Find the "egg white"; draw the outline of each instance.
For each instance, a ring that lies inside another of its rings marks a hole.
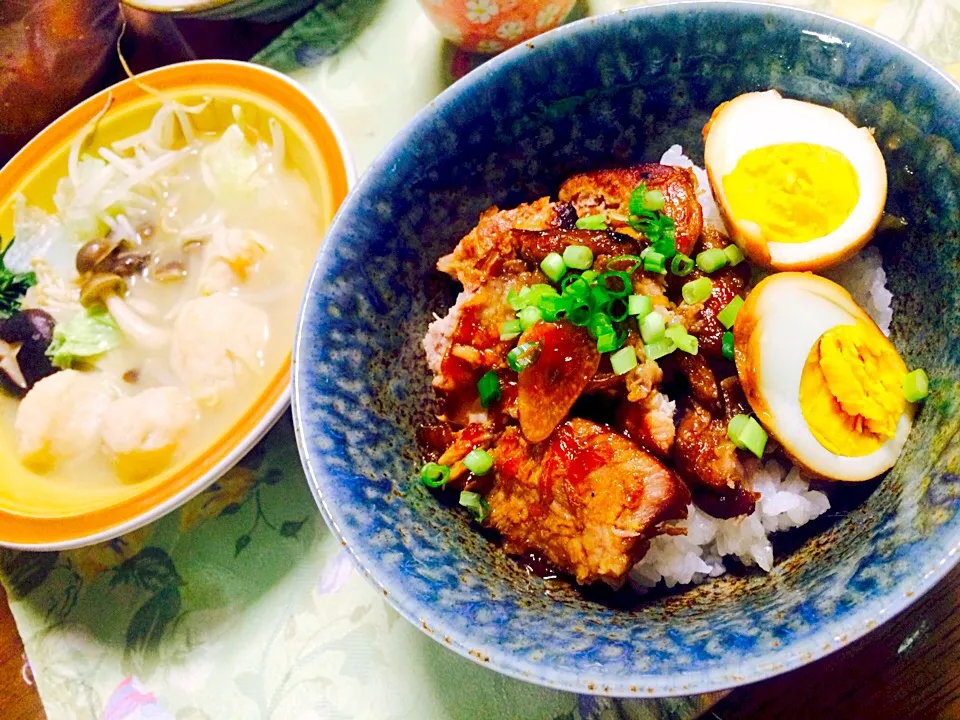
[[[899,419],[895,436],[869,455],[854,457],[839,456],[821,445],[809,428],[799,402],[800,381],[805,363],[812,348],[824,332],[838,325],[855,325],[857,321],[873,323],[842,287],[823,278],[802,273],[782,273],[769,277],[754,290],[748,318],[737,317],[737,324],[746,319],[750,336],[737,335],[737,365],[742,377],[748,369],[753,381],[744,383],[747,394],[759,419],[796,462],[814,474],[833,480],[860,481],[872,479],[893,466],[902,450],[912,426],[914,406],[908,403],[905,412]],[[751,399],[750,385],[755,387],[756,395]]]
[[[834,149],[846,157],[857,174],[860,192],[857,204],[846,220],[834,231],[820,238],[800,243],[765,242],[769,258],[750,252],[750,242],[743,242],[741,247],[755,263],[782,270],[814,270],[832,266],[848,258],[869,241],[882,214],[886,199],[887,177],[885,161],[869,129],[857,127],[836,110],[800,101],[784,98],[775,90],[741,95],[718,110],[712,119],[705,142],[705,164],[713,190],[735,241],[741,244],[743,237],[760,237],[760,229],[755,223],[738,218],[732,214],[722,186],[722,178],[732,172],[744,154],[758,148],[787,143],[808,143]]]

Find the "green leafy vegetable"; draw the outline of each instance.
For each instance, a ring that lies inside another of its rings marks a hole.
[[[0,318],[6,318],[19,310],[24,296],[28,289],[36,284],[36,277],[34,272],[22,273],[16,273],[6,268],[4,261],[7,252],[15,240],[11,240],[0,253]]]
[[[54,332],[54,339],[46,353],[54,365],[61,368],[69,368],[79,360],[98,356],[120,345],[122,334],[113,318],[103,307],[95,307],[82,314],[78,314],[67,321],[56,326]]]

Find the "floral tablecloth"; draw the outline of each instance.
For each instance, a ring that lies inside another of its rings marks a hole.
[[[300,468],[289,417],[285,417],[252,454],[197,499],[151,526],[97,547],[56,554],[0,552],[0,577],[6,587],[48,717],[163,720],[201,720],[205,718],[480,719],[694,718],[714,702],[716,695],[646,702],[579,697],[510,680],[452,654],[403,621],[359,575],[320,519]],[[336,116],[361,171],[397,130],[440,91],[478,61],[445,44],[413,0],[325,0],[255,60],[292,75],[306,85]],[[873,27],[917,49],[960,78],[960,0],[798,0],[791,3],[830,12]],[[598,13],[639,4],[617,0],[593,0],[574,12]],[[496,23],[496,12],[486,12],[483,18]],[[0,692],[0,717],[5,717],[3,696]]]

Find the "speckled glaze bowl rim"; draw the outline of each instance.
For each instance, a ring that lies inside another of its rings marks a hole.
[[[321,129],[309,135],[317,143],[317,158],[331,163],[330,174],[338,169],[331,164],[336,160],[340,164],[347,193],[356,185],[357,174],[346,141],[332,114],[295,80],[271,68],[241,61],[212,59],[187,61],[161,67],[121,81],[97,93],[64,113],[42,130],[0,169],[4,174],[17,168],[23,172],[15,177],[28,177],[52,152],[58,152],[64,141],[60,136],[74,125],[81,128],[102,107],[107,97],[132,84],[153,83],[166,88],[166,82],[174,82],[184,72],[192,73],[190,80],[177,86],[182,91],[194,86],[219,85],[228,90],[236,87],[238,93],[250,93],[282,107],[306,127],[306,121],[279,99],[285,93],[297,99],[324,122],[333,144],[326,150],[320,141]],[[151,503],[150,498],[155,492],[136,495],[121,503],[98,510],[94,514],[108,513],[119,516],[115,521],[106,517],[96,523],[96,529],[81,530],[91,513],[65,516],[67,520],[78,526],[76,530],[62,530],[60,539],[46,541],[23,541],[0,539],[0,547],[29,551],[58,551],[87,546],[112,539],[147,525],[179,507],[208,487],[244,457],[272,428],[291,404],[292,382],[284,359],[267,388],[221,438],[229,449],[176,492],[162,495],[159,502]],[[233,84],[217,80],[220,76],[235,78],[238,74],[248,76],[249,82]],[[191,478],[193,465],[189,465],[176,475]],[[30,517],[24,521],[42,526],[48,519]],[[207,448],[201,457],[217,452]],[[292,352],[288,364],[293,365]],[[333,176],[321,171],[328,179]]]
[[[907,608],[938,582],[960,561],[960,544],[946,548],[915,581],[915,586],[906,590],[904,582],[888,595],[867,602],[844,621],[827,621],[809,637],[719,670],[691,670],[663,677],[639,673],[609,684],[598,678],[540,665],[446,627],[435,619],[434,612],[401,586],[387,588],[378,577],[379,560],[364,549],[363,538],[346,537],[339,520],[344,514],[326,501],[323,487],[338,480],[328,476],[320,466],[321,453],[308,447],[305,441],[304,396],[310,391],[299,365],[308,360],[306,320],[320,269],[336,261],[333,242],[326,242],[318,254],[301,307],[293,356],[294,392],[292,408],[299,452],[315,499],[328,526],[338,536],[361,572],[404,618],[434,640],[470,660],[507,676],[551,688],[589,695],[646,698],[692,695],[732,688],[774,677],[822,658],[853,642]],[[810,18],[870,36],[893,55],[907,56],[960,93],[960,84],[924,58],[890,38],[858,24],[809,9],[750,0],[680,0],[620,10],[567,24],[519,45],[495,57],[446,89],[399,132],[370,166],[339,211],[327,234],[334,242],[339,228],[358,207],[358,200],[377,184],[377,176],[388,171],[394,158],[402,155],[419,127],[431,117],[455,106],[486,80],[521,61],[530,52],[580,34],[608,27],[617,33],[628,23],[679,11],[692,12],[699,8],[732,12],[743,9],[791,14],[799,20]]]

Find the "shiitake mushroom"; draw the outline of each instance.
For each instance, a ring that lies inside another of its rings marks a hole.
[[[53,340],[55,324],[54,318],[41,309],[29,309],[19,311],[0,323],[0,387],[14,396],[23,397],[40,380],[55,373],[57,370],[45,353]]]

